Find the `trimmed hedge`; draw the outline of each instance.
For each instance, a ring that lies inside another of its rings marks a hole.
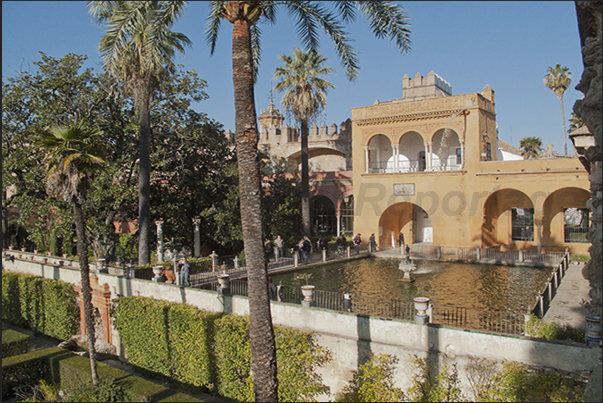
[[[60,384],[62,389],[73,389],[79,387],[84,383],[89,383],[91,378],[90,371],[90,360],[86,357],[77,355],[58,347],[53,347],[9,358],[2,360],[2,399],[13,397],[13,388],[22,384],[36,385],[42,380],[47,382]],[[197,402],[204,401],[189,395],[175,391],[166,387],[133,375],[125,371],[111,367],[99,361],[97,365],[99,379],[104,380],[114,379],[116,383],[124,387],[132,401],[185,402]]]
[[[79,307],[77,303],[77,295],[72,285],[58,280],[53,280],[27,274],[2,271],[2,319],[17,326],[25,327],[54,338],[65,340],[78,333],[80,318]]]
[[[27,353],[29,351],[30,343],[29,345],[30,336],[20,332],[2,326],[2,358],[10,357],[16,355]]]
[[[249,317],[231,314],[209,313],[187,304],[170,302],[143,297],[122,297],[115,301],[112,311],[114,323],[131,364],[172,378],[183,383],[200,387],[225,397],[240,401],[254,400],[249,341]],[[275,327],[280,401],[315,401],[319,394],[329,392],[323,382],[316,370],[331,359],[330,352],[317,345],[314,334],[284,327]]]

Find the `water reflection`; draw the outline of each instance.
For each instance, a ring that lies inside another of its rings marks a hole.
[[[343,263],[335,263],[324,267],[272,276],[275,284],[299,287],[306,282],[296,278],[299,274],[307,272],[313,273],[309,283],[315,285],[317,290],[331,291],[383,298],[410,300],[415,297],[422,296],[429,297],[434,304],[480,309],[497,310],[508,310],[516,312],[525,312],[535,300],[537,294],[544,285],[553,268],[512,267],[414,260],[418,269],[410,274],[415,281],[410,283],[400,281],[404,273],[398,269],[399,259],[365,259]]]

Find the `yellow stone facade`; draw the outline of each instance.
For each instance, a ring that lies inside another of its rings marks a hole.
[[[574,253],[587,254],[589,243],[565,242],[564,211],[568,208],[585,209],[589,197],[589,176],[577,158],[562,158],[507,161],[497,160],[498,153],[494,91],[487,85],[480,93],[452,95],[448,84],[432,72],[427,77],[403,78],[403,98],[352,109],[352,128],[354,215],[354,232],[362,234],[364,241],[374,232],[381,248],[391,247],[401,231],[406,243],[419,243],[455,247],[493,247],[547,251],[568,249]],[[515,223],[520,222],[525,211],[532,215],[533,225],[519,228]]]

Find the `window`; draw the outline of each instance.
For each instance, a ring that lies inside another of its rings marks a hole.
[[[530,208],[511,208],[512,214],[512,241],[534,241],[534,235],[533,231],[534,225],[534,209]]]
[[[492,150],[491,143],[487,142],[486,145],[486,161],[492,161]]]
[[[462,163],[462,159],[461,148],[456,148],[456,163],[457,165],[461,165]]]
[[[311,222],[314,234],[334,235],[336,232],[336,219],[334,206],[330,199],[324,196],[316,196],[311,202],[310,210]]]
[[[587,236],[589,225],[589,219],[590,211],[586,208],[566,208],[564,211],[564,243],[589,243]]]

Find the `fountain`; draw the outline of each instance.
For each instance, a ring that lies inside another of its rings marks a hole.
[[[415,280],[410,276],[411,272],[417,269],[416,265],[409,259],[408,254],[406,259],[401,261],[398,267],[398,269],[404,272],[404,276],[403,277],[400,281],[407,282],[411,282]]]

